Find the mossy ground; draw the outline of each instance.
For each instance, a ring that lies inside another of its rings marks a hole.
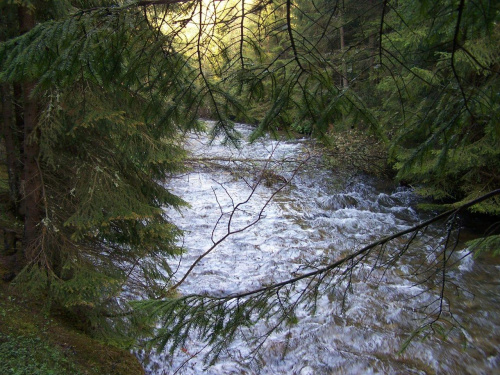
[[[45,312],[41,302],[28,300],[14,291],[7,283],[0,281],[0,374],[7,375],[25,375],[46,374],[55,375],[80,374],[91,375],[95,374],[104,375],[136,375],[145,373],[136,358],[130,352],[97,341],[79,331],[63,317]],[[0,261],[0,278],[6,272]]]

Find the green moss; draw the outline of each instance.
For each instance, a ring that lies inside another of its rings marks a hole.
[[[78,331],[62,318],[46,314],[39,303],[25,300],[11,291],[7,284],[0,282],[0,374],[11,375],[21,375],[48,374],[52,375],[73,374],[97,375],[106,374],[136,375],[145,373],[136,358],[127,351],[101,343]]]
[[[75,363],[71,359],[66,357],[64,352],[52,346],[46,341],[39,337],[33,336],[32,337],[14,336],[0,334],[0,372],[3,374],[21,375],[48,374],[58,375],[59,374],[83,374]]]

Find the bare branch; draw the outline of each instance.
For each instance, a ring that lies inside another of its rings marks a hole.
[[[232,227],[232,223],[235,213],[245,204],[250,200],[263,180],[264,176],[264,171],[267,170],[267,163],[262,169],[258,179],[245,200],[235,205],[231,196],[231,200],[233,209],[230,211],[226,232],[220,239],[216,240],[214,238],[214,232],[224,214],[220,205],[221,213],[213,229],[211,238],[212,238],[213,245],[203,253],[194,261],[181,279],[171,287],[168,289],[171,291],[181,286],[200,261],[214,250],[229,237],[235,234],[243,232],[255,225],[262,219],[265,210],[277,194],[281,192],[284,188],[290,184],[293,179],[305,163],[306,164],[310,159],[312,155],[308,155],[294,170],[291,177],[283,182],[268,198],[261,207],[255,218],[251,222],[240,228],[234,229]],[[274,153],[274,149],[269,157],[268,161],[272,159]],[[226,189],[224,189],[228,195],[229,195]]]
[[[325,267],[315,271],[265,287],[250,291],[231,295],[222,298],[228,299],[241,298],[246,297],[295,283],[303,279],[309,278],[321,274],[328,272],[368,252],[377,246],[385,244],[395,239],[422,229],[427,227],[432,224],[457,213],[465,210],[475,205],[500,194],[500,189],[497,189],[486,194],[455,209],[449,210],[417,225],[389,236],[385,237],[366,246],[352,254],[341,259]]]

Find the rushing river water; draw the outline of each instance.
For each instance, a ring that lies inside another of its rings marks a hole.
[[[172,178],[168,187],[192,206],[180,213],[168,212],[173,221],[185,231],[184,246],[189,250],[178,265],[177,278],[181,278],[192,262],[227,231],[227,215],[215,226],[222,212],[227,214],[238,203],[247,201],[233,217],[232,229],[241,228],[256,218],[264,207],[261,220],[244,231],[231,235],[200,262],[180,288],[181,294],[204,293],[223,295],[250,290],[282,280],[310,269],[312,264],[326,264],[377,239],[408,228],[426,218],[415,210],[416,198],[410,191],[373,178],[332,173],[317,162],[310,142],[263,139],[251,144],[243,143],[239,150],[222,146],[215,141],[210,145],[205,137],[192,135],[188,142],[194,158],[200,159],[190,173]],[[439,289],[427,291],[427,285],[416,283],[420,279],[409,275],[417,271],[416,267],[434,259],[446,235],[442,227],[435,227],[418,236],[409,250],[393,267],[370,274],[369,263],[356,269],[349,294],[343,305],[333,293],[321,293],[315,315],[300,305],[296,311],[298,323],[271,334],[258,353],[250,358],[251,350],[244,335],[237,338],[214,366],[206,367],[201,359],[208,349],[194,337],[172,356],[167,353],[151,355],[145,366],[148,374],[252,374],[485,374],[500,373],[500,328],[498,263],[465,257],[467,250],[458,248],[453,259],[455,266],[446,275],[449,281],[447,295],[456,321],[461,323],[465,330],[454,329],[446,339],[435,334],[423,341],[415,339],[401,355],[397,353],[413,330],[426,320],[422,308],[436,300]],[[247,332],[259,335],[267,330],[263,321]],[[266,205],[270,196],[292,176],[291,182]],[[251,133],[251,127],[238,124],[238,129],[245,137]],[[268,170],[258,187],[253,189],[264,167]],[[308,162],[298,170],[297,166],[307,158]],[[393,246],[405,246],[401,240]]]

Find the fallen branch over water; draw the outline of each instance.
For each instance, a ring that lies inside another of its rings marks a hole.
[[[450,258],[457,246],[457,241],[451,241],[451,234],[457,214],[487,200],[500,195],[500,189],[497,189],[412,227],[375,241],[348,255],[330,264],[307,273],[283,281],[245,292],[219,296],[204,294],[194,294],[173,298],[137,302],[138,308],[149,313],[152,318],[160,318],[161,326],[154,340],[162,350],[168,344],[171,352],[182,346],[191,335],[195,335],[212,346],[204,360],[214,363],[222,351],[226,349],[241,328],[252,326],[261,320],[272,322],[264,334],[254,339],[255,348],[251,355],[255,354],[270,335],[274,331],[288,321],[291,325],[296,320],[295,311],[298,305],[308,302],[312,312],[318,295],[325,292],[325,288],[334,289],[341,289],[340,299],[345,300],[346,294],[350,292],[354,269],[376,248],[380,249],[376,263],[371,267],[387,269],[393,266],[407,251],[417,235],[429,226],[446,219],[446,241],[433,249],[437,256],[429,268],[431,274],[438,277],[436,281],[425,275],[418,283],[433,283],[428,290],[438,289],[438,295],[435,301],[430,304],[437,306],[434,311],[426,312],[426,318],[431,320],[416,330],[419,335],[426,329],[439,332],[440,324],[456,324],[449,306],[446,306],[445,286],[448,281],[447,274]],[[392,250],[394,254],[387,254],[386,244],[411,233],[402,248]],[[299,287],[300,280],[307,280],[306,284]],[[379,262],[380,259],[388,256],[388,261]],[[417,335],[412,334],[410,340]]]
[[[185,159],[186,163],[209,162],[223,162],[246,163],[297,163],[301,162],[301,160],[294,158],[279,159],[257,158],[244,158],[222,157],[193,157]]]
[[[500,195],[500,189],[497,189],[486,194],[455,209],[449,210],[430,219],[412,227],[381,239],[367,245],[354,253],[339,260],[325,267],[312,272],[307,273],[288,280],[265,287],[250,291],[228,296],[222,298],[242,298],[246,297],[273,289],[281,288],[287,285],[295,283],[303,279],[313,277],[325,273],[346,263],[368,252],[372,249],[385,244],[395,239],[414,232],[417,232],[445,218],[448,218],[456,215],[460,212],[495,196]]]

